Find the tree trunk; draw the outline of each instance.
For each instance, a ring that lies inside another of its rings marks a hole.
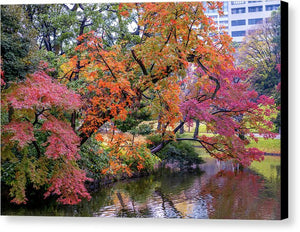
[[[10,103],[8,106],[8,121],[11,122],[12,121],[12,117],[14,113],[14,109],[11,105]]]
[[[75,132],[76,121],[77,115],[75,109],[72,113],[71,118],[71,126]]]
[[[161,129],[161,125],[160,121],[161,115],[159,115],[158,118],[157,130],[159,131]]]
[[[163,141],[155,147],[151,149],[151,153],[154,154],[160,151],[164,146],[168,144],[171,140],[166,140],[168,141]],[[180,128],[184,125],[184,121],[182,121],[173,131],[174,134],[176,134],[179,129],[180,131]],[[178,139],[176,140],[180,140],[182,139]]]
[[[194,137],[196,139],[197,138],[199,133],[199,129],[200,121],[199,120],[195,120],[196,123],[195,128],[193,139]]]
[[[184,124],[180,129],[180,134],[183,134],[184,132]],[[181,120],[180,123],[182,122]]]

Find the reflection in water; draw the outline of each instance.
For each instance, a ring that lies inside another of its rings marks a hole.
[[[154,175],[138,179],[133,179],[116,183],[108,187],[104,187],[93,195],[92,201],[84,201],[80,204],[75,206],[59,206],[55,204],[48,204],[38,208],[13,207],[2,204],[2,214],[19,215],[42,215],[65,216],[83,216],[106,217],[144,217],[167,218],[200,218],[271,219],[280,219],[280,172],[277,172],[279,178],[265,179],[260,175],[247,169],[242,172],[234,171],[232,164],[224,162],[218,162],[212,159],[207,159],[205,164],[201,164],[201,171],[192,173],[173,173],[167,170],[161,170]],[[280,167],[272,167],[277,169]]]

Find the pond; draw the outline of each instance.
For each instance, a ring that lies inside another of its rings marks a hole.
[[[142,217],[165,218],[190,218],[213,219],[280,219],[280,162],[275,165],[268,162],[269,167],[276,174],[267,177],[251,169],[245,169],[242,171],[235,171],[231,163],[227,162],[219,162],[210,158],[205,158],[206,163],[200,165],[201,169],[196,172],[175,173],[165,169],[161,169],[156,173],[146,177],[117,182],[109,186],[103,187],[96,192],[92,193],[92,199],[89,201],[84,201],[75,206],[63,206],[49,203],[42,206],[35,207],[23,206],[13,207],[6,204],[2,204],[2,215],[67,216],[112,217]]]

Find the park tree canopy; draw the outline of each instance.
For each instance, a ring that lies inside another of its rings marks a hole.
[[[255,148],[246,148],[251,138],[255,140],[254,131],[268,138],[273,137],[272,124],[264,115],[272,115],[274,102],[271,98],[256,93],[246,81],[249,71],[234,67],[232,40],[228,34],[218,31],[212,20],[204,14],[206,7],[221,11],[222,3],[214,2],[179,2],[181,3],[145,3],[77,5],[50,7],[28,6],[27,9],[35,26],[43,36],[40,41],[43,47],[59,56],[60,61],[55,66],[42,62],[37,71],[20,84],[14,84],[3,92],[3,111],[7,112],[7,117],[3,122],[3,132],[2,161],[7,172],[6,183],[11,187],[10,194],[14,203],[25,203],[27,199],[25,190],[29,182],[36,189],[45,188],[45,198],[53,194],[58,196],[58,201],[64,204],[76,204],[83,198],[91,198],[83,183],[89,179],[76,162],[80,159],[79,150],[92,138],[103,146],[96,153],[108,156],[107,165],[101,169],[101,174],[112,174],[122,172],[130,176],[133,171],[133,165],[139,171],[145,167],[151,158],[169,142],[182,139],[176,137],[176,132],[185,124],[198,120],[205,125],[212,136],[200,136],[192,139],[198,141],[211,156],[220,160],[232,160],[243,165],[248,165],[254,160],[263,160],[263,153]],[[112,126],[108,134],[103,134],[101,127],[108,123],[121,122],[142,109],[148,109],[151,118],[158,121],[159,127],[155,133],[162,135],[158,145],[149,149],[146,140],[134,141],[130,133],[123,133]],[[44,10],[63,12],[62,18],[51,18],[51,23],[45,18]],[[75,35],[66,34],[66,26],[56,23],[67,18],[72,26],[71,32]],[[71,41],[74,35],[78,36],[69,49],[61,41]],[[80,32],[75,26],[78,19],[85,28]],[[53,34],[55,30],[57,36],[47,37],[47,33]],[[46,41],[46,37],[56,41]],[[60,52],[54,47],[58,44]],[[92,30],[94,24],[99,25]]]

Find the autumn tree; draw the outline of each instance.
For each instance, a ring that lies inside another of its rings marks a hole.
[[[30,21],[32,26],[37,32],[36,39],[40,49],[44,52],[44,59],[47,59],[50,65],[56,69],[66,60],[60,56],[64,54],[68,57],[73,54],[74,48],[76,46],[80,43],[77,39],[77,37],[92,30],[96,31],[100,34],[107,46],[110,46],[121,39],[126,37],[128,40],[128,24],[130,23],[130,19],[122,21],[120,15],[117,9],[119,4],[99,4],[83,4],[78,3],[74,4],[58,4],[52,5],[48,4],[42,5],[24,5],[23,8],[27,15],[28,20]],[[78,70],[81,66],[78,60],[77,65]],[[75,72],[75,78],[79,77]]]
[[[252,127],[259,128],[259,132],[268,137],[272,136],[268,130],[271,124],[262,118],[264,111],[272,111],[272,109],[260,109],[259,104],[272,104],[272,100],[264,96],[255,103],[254,99],[258,97],[255,91],[248,91],[250,86],[245,83],[246,71],[234,69],[232,54],[231,40],[228,35],[218,32],[211,19],[204,15],[205,8],[202,3],[148,3],[144,4],[120,4],[119,10],[124,18],[134,15],[138,24],[140,39],[138,44],[127,47],[126,40],[111,47],[105,47],[103,40],[96,32],[90,32],[78,38],[82,43],[75,49],[79,52],[66,65],[72,73],[76,69],[75,64],[79,58],[83,66],[80,70],[80,77],[88,81],[87,92],[88,104],[83,123],[80,127],[82,144],[106,122],[114,119],[125,120],[132,110],[140,107],[142,101],[146,101],[154,118],[158,118],[161,125],[158,132],[162,134],[163,142],[150,151],[154,154],[164,147],[168,141],[175,139],[174,134],[186,123],[193,118],[209,124],[209,130],[218,135],[212,138],[203,138],[199,140],[204,148],[213,156],[219,159],[232,159],[247,165],[253,160],[260,160],[262,153],[254,149],[246,149],[245,145],[249,143],[244,137]],[[194,89],[190,88],[187,95],[182,99],[180,86],[186,74],[186,69],[193,64],[197,68],[198,77],[194,83]],[[221,7],[221,3],[212,2],[207,4],[211,8]]]
[[[103,17],[113,13],[111,24],[107,24],[98,30],[90,31],[88,25],[76,41],[76,48],[71,52],[60,57],[67,62],[61,65],[54,79],[42,72],[37,72],[21,84],[12,86],[5,94],[3,100],[6,112],[13,108],[7,121],[3,124],[4,162],[3,168],[8,175],[7,182],[11,187],[11,195],[16,203],[26,202],[25,190],[27,182],[38,188],[42,186],[46,187],[45,197],[54,194],[59,196],[58,200],[63,203],[74,204],[89,196],[83,184],[87,178],[84,171],[80,170],[76,161],[80,158],[77,151],[90,139],[97,140],[101,147],[96,154],[106,154],[108,158],[107,165],[100,170],[104,174],[126,173],[129,177],[133,172],[143,170],[160,150],[171,141],[184,139],[176,138],[176,132],[184,125],[196,120],[206,125],[213,137],[203,136],[189,139],[197,140],[210,155],[220,160],[232,160],[247,166],[254,160],[262,160],[262,152],[246,147],[251,138],[256,139],[251,133],[253,128],[266,137],[274,136],[269,131],[273,124],[262,116],[273,112],[273,100],[264,96],[259,97],[255,91],[249,91],[249,85],[245,82],[249,71],[235,68],[232,55],[234,50],[230,36],[225,33],[220,33],[212,20],[204,14],[206,7],[219,9],[221,15],[222,3],[209,2],[205,5],[201,2],[151,3],[117,4],[108,7],[104,5],[89,5],[78,10],[84,19],[85,9],[103,9]],[[122,133],[115,128],[115,121],[122,122],[142,108],[147,110],[160,126],[157,132],[163,140],[156,146],[148,150],[146,140],[136,141],[130,133]],[[59,10],[75,12],[76,4],[71,6],[60,6]],[[109,133],[105,134],[98,130],[108,122],[111,126]],[[186,74],[189,67],[193,69],[192,74]],[[112,26],[116,29],[113,33],[109,32]],[[85,21],[85,26],[94,21]],[[70,91],[66,86],[71,88],[77,92]],[[187,86],[183,92],[182,85]]]
[[[85,172],[80,170],[76,161],[80,158],[78,153],[80,142],[75,130],[75,123],[76,111],[83,106],[78,96],[59,84],[46,74],[38,71],[19,84],[14,83],[9,89],[2,92],[2,131],[4,146],[2,146],[2,170],[3,176],[2,181],[10,187],[10,195],[15,203],[26,203],[26,188],[31,184],[35,189],[46,188],[45,197],[53,194],[59,196],[58,201],[64,204],[74,204],[79,202],[81,198],[89,198],[84,185],[84,181],[89,179],[85,177]],[[28,34],[38,42],[41,50],[45,49],[50,55],[43,57],[51,61],[51,67],[58,67],[51,54],[61,55],[81,42],[76,39],[88,29],[94,28],[103,33],[101,37],[107,41],[106,46],[127,36],[126,31],[128,31],[126,19],[122,22],[116,4],[83,4],[59,5],[40,5],[8,6],[2,7],[2,18],[1,22],[6,23],[2,28],[2,50],[4,71],[1,67],[1,86],[6,85],[7,80],[24,79],[26,73],[35,71],[29,68],[25,71],[14,63],[13,68],[17,68],[22,73],[13,73],[13,78],[10,78],[11,74],[6,67],[10,62],[8,55],[17,51],[13,56],[14,57],[20,53],[22,58],[29,52],[33,52],[33,48],[29,46],[26,39]],[[18,46],[7,46],[4,42],[12,43],[22,40]],[[19,61],[20,65],[29,65],[25,59]],[[80,68],[80,61],[76,61],[76,67]],[[56,74],[52,68],[49,73]],[[102,28],[111,33],[104,33]],[[5,33],[9,34],[8,38],[4,37]],[[143,168],[137,164],[138,169]]]
[[[6,120],[2,120],[1,155],[1,160],[2,180],[6,185],[10,186],[10,196],[13,202],[18,204],[27,202],[27,197],[26,190],[30,185],[35,189],[45,189],[45,198],[53,194],[58,196],[58,202],[65,204],[75,204],[81,201],[81,198],[91,198],[83,184],[87,179],[84,171],[79,168],[76,160],[80,159],[79,150],[80,139],[73,130],[70,124],[66,119],[65,114],[74,110],[79,109],[82,105],[80,96],[69,90],[64,86],[54,81],[43,71],[38,71],[21,82],[12,86],[2,93],[2,110],[7,112],[9,106],[13,109],[12,113]]]
[[[254,160],[259,160],[263,159],[263,153],[256,149],[246,147],[252,139],[258,141],[253,134],[254,130],[266,138],[271,138],[275,135],[271,131],[273,123],[266,119],[266,117],[277,111],[274,105],[274,99],[267,97],[263,95],[258,98],[258,93],[253,90],[250,92],[250,84],[246,82],[250,71],[239,69],[229,69],[216,74],[206,73],[209,71],[204,67],[201,68],[201,63],[199,68],[195,70],[194,74],[186,79],[190,87],[190,91],[182,94],[181,110],[187,121],[197,120],[206,125],[207,131],[215,135],[211,137],[207,137],[206,135],[200,136],[196,139],[210,155],[220,160],[226,160],[231,159],[245,166],[249,165]],[[203,79],[211,77],[218,79],[218,90],[217,93],[215,87],[207,83],[203,82]],[[212,89],[216,94],[211,98],[206,98],[211,95]],[[186,139],[176,139],[180,141]]]

